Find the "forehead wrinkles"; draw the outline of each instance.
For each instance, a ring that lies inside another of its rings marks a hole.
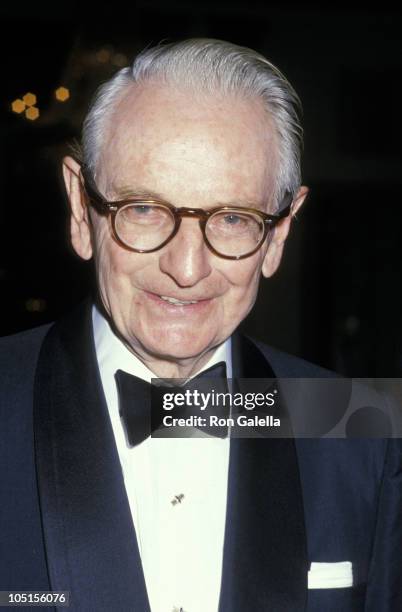
[[[143,87],[122,99],[114,114],[113,128],[109,132],[101,157],[100,174],[110,186],[112,177],[125,182],[135,179],[139,171],[144,179],[148,173],[150,181],[155,179],[155,175],[174,174],[178,168],[190,173],[199,170],[207,175],[221,172],[231,183],[243,180],[255,181],[259,173],[272,182],[273,171],[276,166],[276,136],[270,119],[259,100],[246,100],[237,98],[223,99],[210,98],[200,102],[182,92],[164,90],[148,91]]]

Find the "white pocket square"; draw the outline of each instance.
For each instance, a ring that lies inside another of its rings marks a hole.
[[[353,587],[353,578],[352,563],[349,561],[344,561],[342,562],[326,563],[312,562],[308,575],[308,589],[319,589],[340,588]]]

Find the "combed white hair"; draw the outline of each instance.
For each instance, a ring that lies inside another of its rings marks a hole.
[[[303,141],[303,131],[301,125],[301,106],[299,98],[294,89],[278,69],[263,56],[253,50],[223,41],[211,39],[189,39],[181,42],[161,45],[144,50],[135,59],[131,67],[123,68],[97,90],[88,113],[84,121],[82,137],[82,159],[95,177],[105,133],[109,127],[108,121],[112,115],[116,104],[133,83],[141,83],[151,80],[212,94],[218,92],[225,95],[242,94],[248,97],[260,97],[276,128],[279,151],[279,165],[274,193],[276,204],[280,203],[286,191],[296,194],[301,182],[300,158]]]

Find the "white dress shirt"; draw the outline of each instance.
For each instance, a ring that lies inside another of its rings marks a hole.
[[[120,369],[150,382],[155,375],[118,339],[98,309],[94,307],[92,315],[97,358],[103,387],[116,442],[140,553],[150,605],[152,612],[216,612],[218,608],[221,580],[227,493],[229,450],[229,438],[149,438],[131,449],[127,444],[124,429],[119,413],[115,372]],[[231,344],[229,339],[217,349],[203,370],[221,361],[226,361],[228,379],[231,375]]]

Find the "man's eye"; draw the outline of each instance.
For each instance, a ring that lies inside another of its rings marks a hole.
[[[234,211],[226,211],[228,212],[218,213],[211,217],[208,226],[208,230],[213,233],[223,236],[243,238],[251,233],[260,232],[261,227],[257,220],[252,216],[247,214]]]
[[[133,213],[140,215],[146,215],[151,213],[153,209],[153,207],[149,205],[144,205],[137,205],[133,207],[132,208]]]
[[[151,205],[145,204],[140,204],[136,205],[127,206],[122,212],[123,218],[128,221],[134,221],[144,219],[152,219],[158,217],[158,209]]]
[[[158,226],[165,224],[172,220],[168,210],[160,206],[144,203],[139,203],[126,206],[119,211],[119,222],[132,226],[139,226],[143,227]]]
[[[234,214],[229,214],[224,216],[224,220],[225,224],[230,225],[238,225],[242,220],[243,219],[239,216]]]

